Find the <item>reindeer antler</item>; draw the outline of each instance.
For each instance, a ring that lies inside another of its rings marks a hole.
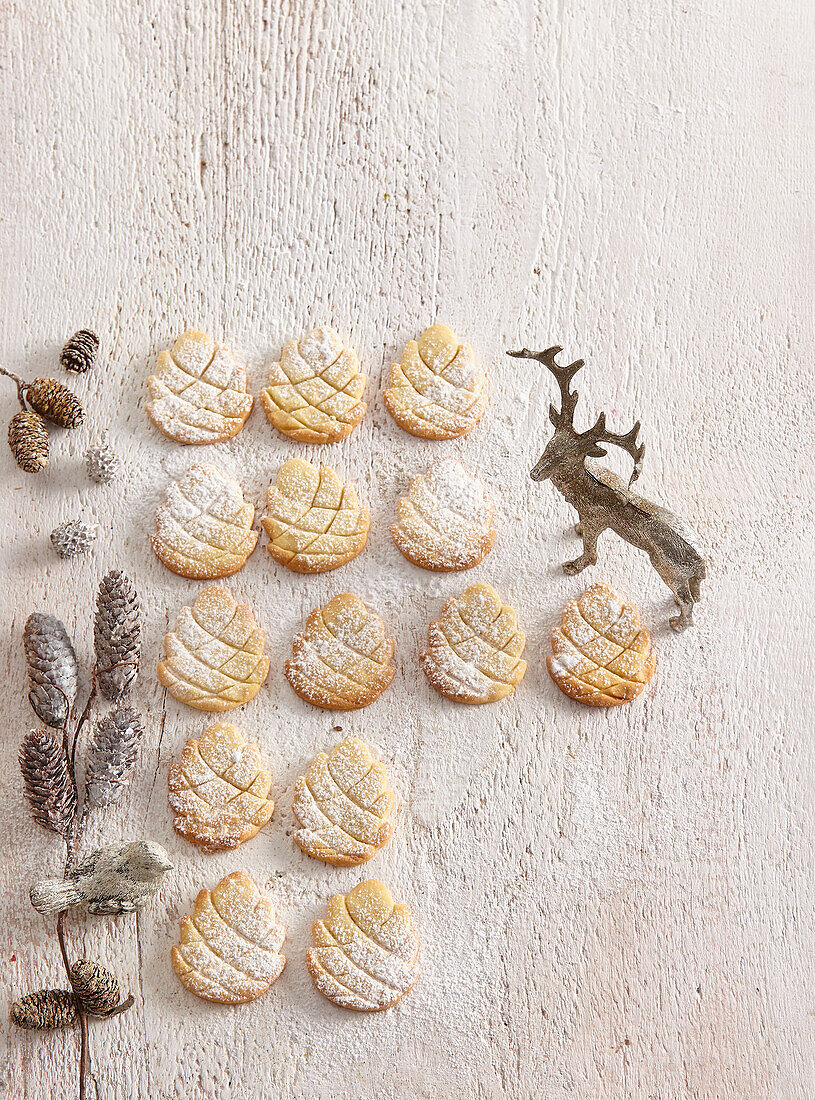
[[[615,433],[606,429],[606,422],[605,413],[601,413],[593,427],[580,434],[579,438],[585,441],[591,445],[586,452],[590,457],[604,457],[608,452],[597,444],[606,443],[616,446],[627,452],[634,461],[634,467],[629,482],[629,487],[641,474],[645,449],[645,445],[636,443],[641,424],[638,420],[626,434]]]
[[[547,367],[555,377],[561,393],[561,408],[559,412],[550,404],[549,417],[554,426],[572,425],[575,407],[578,400],[578,394],[570,390],[571,381],[575,375],[584,365],[584,359],[577,360],[567,366],[556,364],[556,357],[563,349],[559,346],[553,346],[539,352],[533,352],[526,348],[516,351],[507,351],[509,357],[533,359]]]

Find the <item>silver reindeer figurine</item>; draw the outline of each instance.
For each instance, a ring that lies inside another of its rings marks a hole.
[[[563,565],[566,574],[576,574],[597,561],[597,539],[607,529],[613,530],[622,538],[647,553],[654,568],[671,590],[681,613],[669,622],[676,632],[691,626],[694,603],[699,599],[700,582],[706,575],[706,561],[694,545],[697,540],[692,531],[673,513],[632,493],[629,488],[640,475],[645,447],[637,442],[639,421],[624,435],[607,430],[603,412],[593,427],[583,432],[575,431],[573,420],[578,394],[570,390],[572,379],[584,365],[582,358],[566,366],[556,364],[556,357],[563,349],[555,345],[539,353],[525,349],[507,352],[511,357],[537,360],[548,368],[557,380],[561,395],[561,409],[550,406],[549,417],[555,430],[541,457],[529,474],[534,481],[550,479],[562,495],[578,511],[579,521],[575,529],[583,541],[583,555]],[[586,460],[607,455],[600,443],[616,445],[631,455],[635,466],[627,485],[608,468]]]

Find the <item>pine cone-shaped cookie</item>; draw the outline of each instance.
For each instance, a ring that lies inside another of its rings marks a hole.
[[[166,435],[182,444],[204,444],[225,440],[239,433],[252,408],[254,398],[246,392],[246,369],[229,349],[217,346],[206,334],[189,329],[176,340],[172,349],[160,352],[155,373],[147,379],[151,400],[147,405],[148,414],[155,425]]]
[[[185,606],[179,612],[175,631],[165,635],[166,659],[158,665],[158,679],[177,700],[197,709],[216,712],[236,708],[254,698],[267,676],[270,662],[264,654],[265,632],[258,627],[249,605],[237,603],[229,591],[221,586],[210,586],[200,593],[191,607]]]
[[[172,948],[172,965],[182,984],[191,992],[204,999],[224,1004],[239,1004],[254,1000],[262,994],[277,980],[285,965],[286,959],[280,952],[285,936],[285,928],[278,922],[274,908],[250,877],[242,872],[236,872],[221,880],[212,892],[203,888],[196,898],[193,915],[184,917],[181,924],[180,943]]]
[[[284,346],[280,362],[270,364],[268,386],[261,391],[261,403],[272,425],[283,434],[300,442],[329,443],[344,439],[364,417],[366,406],[362,399],[365,382],[356,353],[343,345],[341,338],[331,328],[316,328],[300,341],[294,340]]]
[[[26,621],[23,638],[29,681],[29,702],[40,719],[51,727],[58,728],[64,724],[76,699],[78,687],[78,663],[71,640],[63,623],[52,615],[34,612]]]
[[[389,785],[385,765],[373,758],[368,747],[358,738],[348,737],[327,754],[319,753],[312,762],[307,773],[296,780],[293,811],[301,828],[292,835],[295,841],[306,854],[338,866],[351,866],[367,862],[393,836],[394,824],[391,817],[395,802],[394,794]]]
[[[394,901],[387,887],[377,880],[368,880],[355,887],[347,896],[335,895],[329,901],[325,919],[316,921],[312,929],[314,945],[307,953],[307,967],[317,990],[336,1005],[359,1011],[379,1011],[390,1007],[412,988],[418,978],[418,939],[412,929],[410,914],[406,906]]]
[[[278,473],[277,482],[269,487],[267,498],[268,515],[261,520],[270,540],[267,549],[274,559],[294,572],[310,574],[324,572],[340,567],[355,558],[366,545],[369,527],[369,514],[354,488],[343,483],[333,469],[327,466],[317,467],[302,459],[295,458],[285,462]]]
[[[128,692],[139,672],[141,651],[141,604],[134,584],[126,574],[119,570],[110,570],[100,582],[94,624],[94,639],[97,683],[102,696],[112,702],[117,702]]]
[[[172,572],[191,579],[217,579],[233,574],[241,569],[256,545],[258,534],[251,529],[254,518],[254,506],[244,500],[242,488],[237,481],[222,474],[217,467],[207,464],[197,464],[190,467],[180,479],[171,483],[156,514],[156,531],[151,540],[155,554]]]
[[[49,457],[50,439],[44,419],[38,413],[20,410],[11,418],[8,428],[8,443],[18,467],[27,472],[39,472],[47,466]]]
[[[426,330],[417,341],[409,341],[405,347],[401,363],[392,365],[389,387],[383,396],[388,410],[400,426],[415,436],[436,440],[452,439],[469,432],[486,410],[485,377],[469,344],[460,344],[454,333],[444,324],[436,324]]]
[[[519,630],[517,616],[513,608],[504,604],[500,595],[489,584],[481,583],[467,587],[461,597],[447,600],[439,621],[431,623],[428,632],[428,646],[419,653],[422,667],[432,686],[442,694],[458,702],[477,704],[497,701],[511,694],[526,672],[526,662],[521,659],[525,644],[525,634]]]
[[[189,739],[184,747],[180,763],[172,764],[169,775],[169,802],[175,814],[174,827],[179,834],[209,852],[232,849],[255,836],[273,815],[274,803],[269,797],[272,775],[263,768],[259,746],[253,742],[247,742],[242,732],[230,723],[220,722],[209,727],[200,740]]]
[[[374,702],[390,683],[395,672],[391,662],[395,643],[387,635],[385,625],[379,615],[350,593],[342,593],[335,597],[323,608],[312,611],[308,618],[305,631],[295,636],[292,656],[285,664],[285,674],[294,690],[300,697],[316,706],[331,710],[354,710]]]
[[[446,458],[433,463],[426,472],[412,478],[407,496],[400,499],[398,507],[398,521],[391,526],[391,535],[398,549],[415,565],[432,571],[454,571],[472,568],[486,556],[494,543],[493,507],[480,482],[455,458]]]
[[[564,609],[561,626],[552,631],[553,656],[547,658],[547,667],[552,678],[561,690],[572,699],[592,706],[613,706],[632,701],[643,691],[655,671],[656,657],[651,645],[649,632],[642,628],[638,612],[634,606],[625,602],[609,585],[599,583],[588,588],[578,600],[569,600]]]

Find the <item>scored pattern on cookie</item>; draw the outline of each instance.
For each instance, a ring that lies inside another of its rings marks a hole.
[[[150,418],[161,431],[178,442],[188,444],[205,444],[231,438],[239,432],[251,410],[254,398],[246,392],[246,369],[229,349],[217,346],[205,333],[187,329],[175,342],[172,348],[159,354],[155,373],[147,379],[151,399],[146,406]]]
[[[271,774],[263,768],[259,746],[253,742],[247,742],[242,732],[230,723],[218,722],[208,728],[200,740],[191,739],[186,742],[180,762],[172,764],[169,775],[169,803],[175,814],[174,827],[179,834],[209,852],[232,849],[255,836],[273,815],[274,802],[268,797],[272,780]]]
[[[432,686],[442,694],[459,702],[477,704],[497,701],[511,694],[526,672],[526,662],[521,659],[525,645],[525,634],[519,630],[517,616],[513,608],[504,604],[498,592],[488,584],[480,583],[468,587],[458,599],[452,598],[445,604],[439,621],[431,623],[428,632],[428,645],[420,653],[421,665]]]
[[[327,754],[319,753],[312,762],[307,773],[296,780],[293,812],[301,828],[292,835],[300,848],[311,856],[339,866],[357,865],[371,859],[393,834],[394,824],[391,818],[396,798],[389,785],[385,765],[374,759],[368,747],[358,738],[348,737]]]
[[[427,471],[412,478],[407,496],[400,499],[398,507],[398,521],[391,526],[391,535],[399,550],[413,563],[428,570],[449,571],[468,569],[478,564],[490,550],[494,542],[493,507],[480,482],[455,458],[446,458],[433,463]]]
[[[204,999],[225,1004],[241,1004],[256,999],[276,981],[285,966],[286,959],[280,952],[285,936],[285,928],[278,922],[274,907],[248,875],[238,870],[220,881],[213,891],[202,889],[196,899],[192,916],[184,916],[180,929],[180,943],[172,947],[172,965],[182,984],[191,992]]]
[[[649,632],[643,628],[636,607],[624,601],[608,584],[598,583],[587,589],[578,600],[568,600],[563,613],[561,625],[552,632],[553,656],[547,657],[547,667],[553,679],[563,692],[577,701],[594,706],[612,706],[631,701],[641,693],[655,671],[656,657],[651,645]]]
[[[484,372],[477,362],[470,344],[460,344],[455,334],[444,324],[436,324],[425,331],[417,341],[409,341],[405,346],[401,363],[392,365],[389,388],[385,391],[384,398],[388,410],[401,427],[416,436],[437,440],[451,439],[469,432],[483,415],[486,407]]]
[[[261,403],[272,425],[283,434],[302,442],[327,443],[344,439],[364,417],[366,406],[362,399],[365,382],[356,353],[344,345],[339,335],[328,327],[315,329],[299,341],[293,340],[284,346],[280,361],[270,364],[268,386],[261,391]]]
[[[158,679],[176,699],[194,708],[206,711],[225,711],[246,703],[256,695],[269,671],[269,659],[264,656],[264,631],[258,627],[248,604],[238,604],[228,590],[220,586],[210,586],[200,593],[192,606],[182,607],[177,618],[176,631],[165,635],[166,659],[158,665]]]
[[[294,690],[300,697],[316,706],[332,710],[353,710],[369,705],[381,694],[392,680],[395,670],[390,663],[394,652],[394,641],[387,636],[385,625],[379,615],[351,593],[341,593],[330,601],[323,609],[317,608],[309,615],[305,630],[296,636],[293,643],[293,656],[285,663],[285,674]]]
[[[254,517],[254,506],[245,501],[240,483],[224,475],[214,465],[197,464],[190,467],[180,479],[171,483],[156,514],[156,532],[150,539],[156,556],[173,572],[191,579],[217,579],[234,573],[241,569],[256,545],[258,534],[251,530]]]
[[[369,526],[369,514],[354,488],[343,483],[333,469],[327,466],[317,467],[307,461],[296,458],[285,462],[278,474],[277,482],[269,487],[267,498],[268,515],[261,521],[270,539],[267,549],[275,560],[297,573],[314,573],[325,572],[342,566],[357,556],[366,544]]]
[[[347,896],[333,895],[329,901],[325,918],[314,923],[312,929],[314,945],[307,953],[307,967],[317,990],[336,1005],[359,1011],[379,1011],[390,1007],[412,988],[418,977],[418,938],[412,929],[410,914],[405,904],[395,903],[387,887],[377,880],[368,880],[355,887]]]

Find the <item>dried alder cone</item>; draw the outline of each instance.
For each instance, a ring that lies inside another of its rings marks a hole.
[[[140,715],[130,706],[119,706],[97,722],[94,736],[88,751],[85,780],[86,784],[86,796],[89,808],[104,807],[117,803],[132,771],[144,733]]]
[[[200,445],[229,439],[239,432],[252,409],[254,399],[246,390],[246,368],[228,348],[219,346],[204,333],[188,329],[175,342],[171,350],[162,351],[158,357],[155,373],[148,378],[150,398],[147,407],[148,416],[162,432],[179,443]]]
[[[66,841],[70,838],[74,824],[77,802],[76,791],[62,739],[55,732],[49,731],[30,731],[23,739],[19,756],[26,796],[35,820],[45,828],[62,836]]]
[[[516,611],[504,603],[497,591],[488,584],[481,583],[469,586],[459,598],[447,600],[439,621],[431,623],[428,632],[428,645],[420,653],[421,665],[432,686],[443,695],[461,703],[480,704],[498,701],[511,694],[526,672],[526,662],[521,659],[525,645],[525,634],[519,629]]]
[[[74,994],[71,990],[49,989],[28,994],[12,1004],[10,1012],[11,1021],[19,1027],[31,1030],[51,1030],[73,1026],[77,1021],[77,1015]]]
[[[608,585],[599,582],[586,590],[578,600],[569,600],[564,609],[561,626],[552,631],[553,656],[547,658],[547,667],[552,678],[561,690],[572,699],[591,706],[614,706],[631,701],[641,693],[654,674],[656,661],[648,631],[642,628],[638,612]]]
[[[96,657],[96,682],[103,697],[112,702],[117,702],[128,692],[139,672],[141,651],[141,604],[134,584],[126,574],[119,570],[112,570],[100,581],[94,625],[94,645]]]
[[[395,671],[391,663],[395,647],[380,616],[353,594],[341,593],[322,608],[314,609],[308,618],[305,630],[294,637],[292,657],[285,662],[285,674],[294,691],[307,702],[327,710],[352,710],[361,708],[374,702],[390,683]]]
[[[201,998],[223,1004],[239,1004],[254,1000],[266,991],[280,976],[286,961],[280,952],[285,936],[285,929],[278,920],[272,904],[248,875],[236,871],[220,881],[213,891],[202,889],[196,899],[193,914],[182,919],[179,944],[172,947],[172,966],[185,988]]]
[[[384,764],[374,759],[368,747],[358,738],[348,737],[327,754],[319,753],[312,762],[306,774],[297,778],[292,811],[300,827],[292,836],[298,846],[310,856],[338,866],[353,866],[369,861],[394,833],[392,816],[395,800]]]
[[[486,408],[485,377],[469,344],[460,344],[457,337],[446,325],[436,324],[426,330],[417,340],[406,343],[401,363],[391,366],[390,386],[384,393],[385,405],[399,425],[413,435],[434,440],[445,440],[458,437],[470,431],[481,418]]]
[[[32,613],[25,624],[23,638],[29,682],[29,702],[40,719],[50,726],[60,728],[66,723],[76,698],[78,687],[78,663],[71,640],[63,623],[55,617],[44,613]]]
[[[280,361],[270,364],[268,386],[261,391],[261,402],[271,424],[283,434],[300,442],[317,443],[332,443],[347,437],[365,415],[366,405],[362,400],[365,384],[358,357],[352,349],[345,347],[339,335],[330,328],[323,327],[315,329],[299,341],[293,339],[283,347]]]
[[[252,530],[255,508],[246,502],[239,482],[222,474],[218,468],[209,464],[195,464],[178,480],[171,483],[156,513],[156,529],[151,538],[152,547],[159,560],[174,573],[192,579],[217,579],[233,574],[241,569],[254,549],[259,535]]]
[[[75,997],[79,998],[83,1011],[93,1016],[104,1017],[111,1015],[119,1006],[120,989],[116,977],[99,963],[80,960],[70,966],[71,990],[56,989],[39,991],[28,995],[13,1003],[10,1014],[12,1022],[20,1027],[33,1030],[48,1030],[73,1026],[77,1021]]]
[[[200,740],[190,739],[183,748],[181,761],[171,766],[168,782],[170,806],[175,814],[174,828],[180,835],[209,852],[233,849],[256,835],[272,816],[275,803],[269,798],[272,776],[263,766],[259,746],[253,742],[247,742],[242,732],[231,723],[219,722],[209,727]]]
[[[18,466],[27,473],[39,472],[48,465],[50,441],[45,421],[39,414],[22,409],[12,417],[8,427],[8,440],[10,449]]]
[[[355,489],[343,483],[334,470],[326,466],[317,467],[303,459],[295,458],[284,463],[279,472],[276,483],[269,487],[267,498],[268,514],[261,522],[269,537],[268,551],[275,560],[296,573],[311,574],[333,570],[347,563],[360,554],[367,541],[370,518]]]
[[[238,604],[228,589],[212,585],[200,593],[192,606],[181,607],[174,631],[165,635],[166,659],[158,665],[158,678],[174,698],[196,709],[213,712],[224,711],[240,706],[254,698],[268,675],[270,660],[264,654],[265,632],[260,629],[248,604]]]
[[[79,426],[84,421],[84,411],[80,402],[74,393],[57,380],[43,377],[38,377],[24,388],[25,399],[32,409],[46,419],[62,427],[71,428]]]
[[[99,337],[92,330],[84,329],[74,333],[64,346],[60,354],[60,363],[63,368],[73,373],[86,373],[94,364],[99,346]]]
[[[329,901],[325,918],[314,923],[312,930],[314,945],[307,953],[307,967],[317,990],[336,1005],[358,1011],[380,1011],[390,1007],[412,988],[418,977],[418,938],[412,929],[410,913],[404,904],[395,903],[387,887],[377,880],[368,880],[355,887],[347,896],[335,895]]]

